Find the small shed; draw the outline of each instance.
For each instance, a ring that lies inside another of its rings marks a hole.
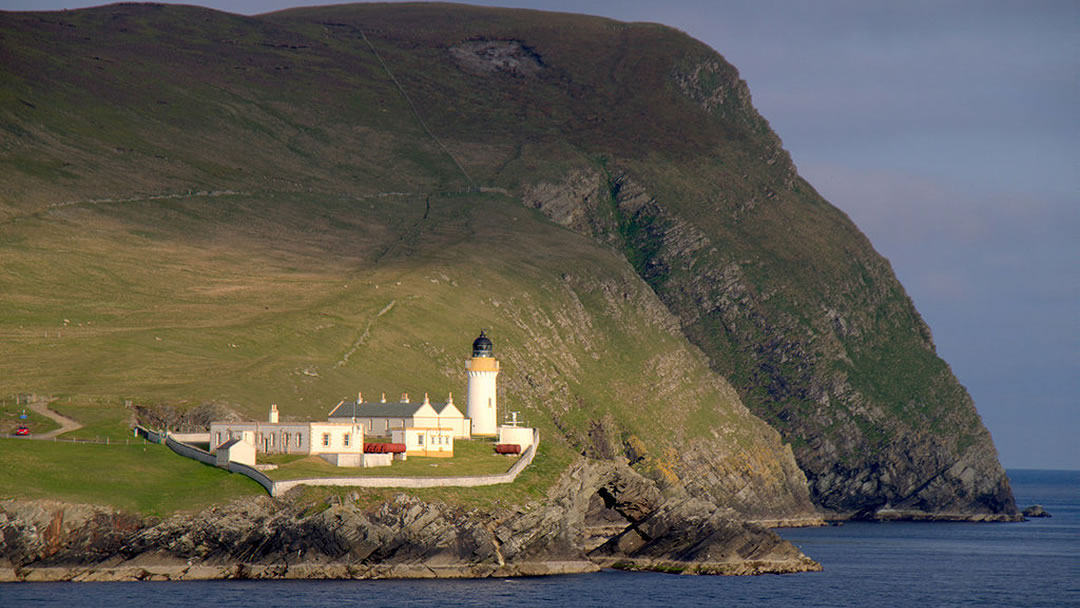
[[[250,466],[254,466],[256,461],[256,450],[253,444],[238,438],[233,438],[218,446],[215,453],[217,466],[222,467],[227,467],[229,462],[236,462]]]
[[[499,426],[498,439],[499,445],[507,445],[511,444],[520,446],[522,452],[532,445],[534,432],[534,428],[508,425]]]

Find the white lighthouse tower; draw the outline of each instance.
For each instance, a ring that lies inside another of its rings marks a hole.
[[[467,417],[471,419],[471,435],[476,436],[493,436],[497,434],[497,407],[496,380],[499,370],[499,362],[493,357],[493,344],[482,329],[480,336],[473,343],[472,357],[466,361],[466,369],[468,377]]]

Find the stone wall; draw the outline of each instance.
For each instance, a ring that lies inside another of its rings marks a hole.
[[[212,466],[216,466],[217,464],[215,456],[203,450],[177,440],[169,435],[165,435],[165,444],[176,453],[186,457],[191,458]]]
[[[273,487],[269,490],[272,496],[279,496],[296,486],[307,485],[347,487],[388,487],[411,488],[450,487],[471,487],[512,483],[524,468],[531,463],[539,446],[539,432],[534,430],[533,443],[513,466],[505,473],[494,475],[451,477],[372,477],[312,478],[273,482]]]
[[[311,478],[280,481],[274,481],[261,472],[251,467],[234,462],[229,463],[227,469],[231,472],[248,476],[265,488],[271,496],[279,496],[296,486],[307,485],[349,487],[387,487],[410,488],[445,487],[471,487],[512,483],[526,466],[530,465],[540,444],[539,431],[534,429],[533,434],[533,443],[505,473],[493,475],[449,477],[370,477]],[[165,435],[165,443],[177,454],[212,465],[217,465],[214,456],[205,451],[177,440],[173,437]],[[151,441],[160,442],[161,434],[139,426],[136,430]]]
[[[229,462],[227,468],[230,472],[242,474],[249,477],[264,487],[272,497],[275,495],[275,482],[261,472],[249,466],[235,462]]]

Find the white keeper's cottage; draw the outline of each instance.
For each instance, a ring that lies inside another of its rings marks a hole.
[[[277,404],[271,406],[267,422],[212,422],[210,426],[210,445],[212,454],[225,443],[234,439],[253,442],[256,453],[275,454],[307,454],[324,455],[332,462],[339,459],[337,455],[363,455],[364,428],[361,424],[350,421],[306,422],[280,422]]]

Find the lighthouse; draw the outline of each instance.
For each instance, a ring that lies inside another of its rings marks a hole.
[[[476,436],[493,436],[497,434],[497,407],[496,380],[499,370],[499,362],[493,357],[493,344],[482,329],[479,337],[472,344],[472,357],[466,361],[466,370],[468,377],[467,417],[471,419],[471,435]]]

